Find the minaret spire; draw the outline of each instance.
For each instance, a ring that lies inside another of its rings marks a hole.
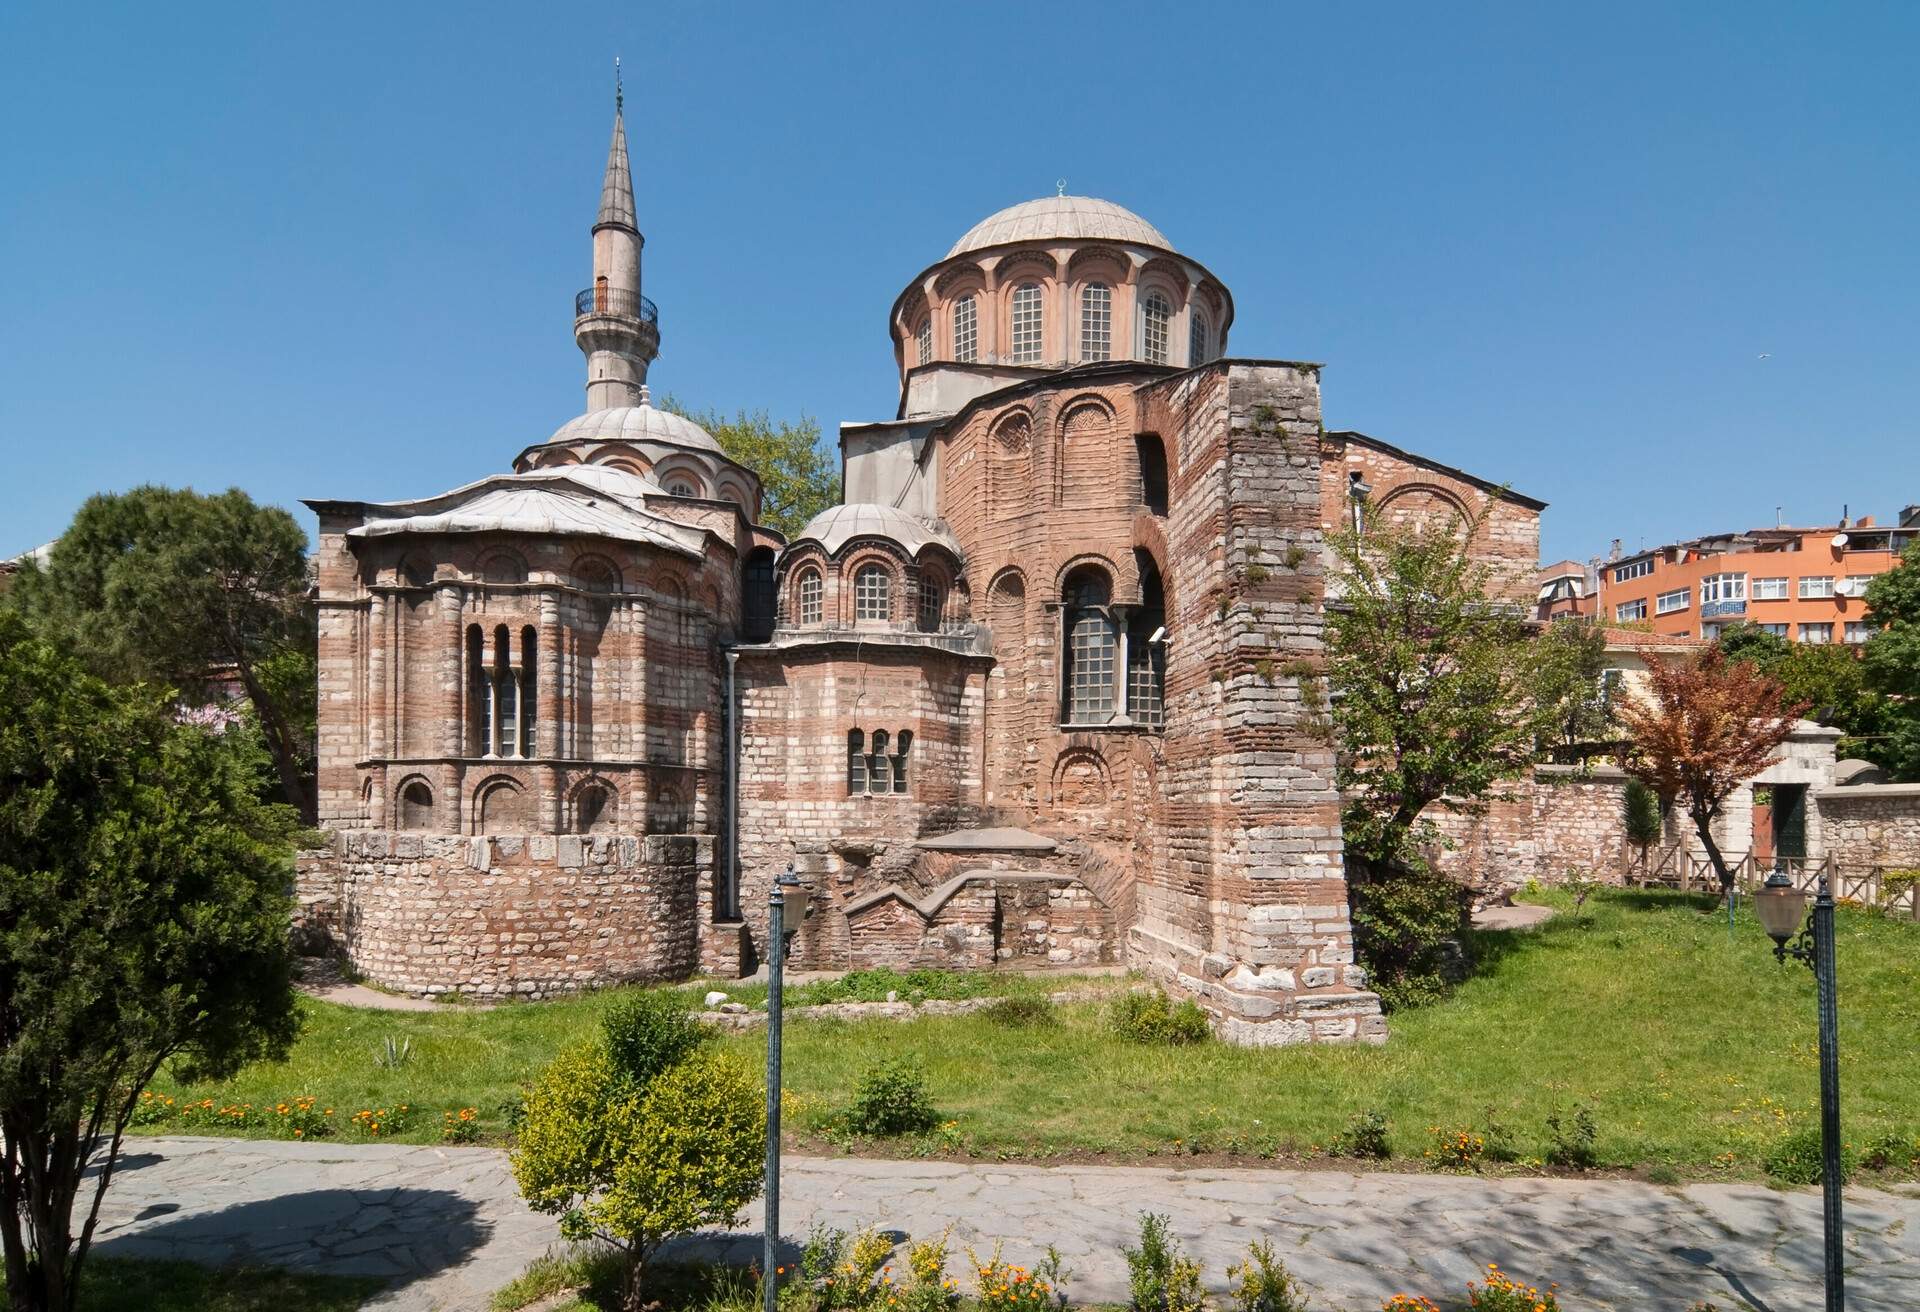
[[[658,352],[657,312],[641,293],[643,236],[638,229],[623,111],[624,94],[621,64],[616,57],[616,112],[596,219],[592,229],[594,284],[576,298],[575,336],[588,361],[587,408],[591,411],[646,403],[645,383],[648,366]]]

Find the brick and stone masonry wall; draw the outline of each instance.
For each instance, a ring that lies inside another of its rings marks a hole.
[[[1251,1045],[1385,1039],[1385,1020],[1355,961],[1346,890],[1332,748],[1317,719],[1324,628],[1318,382],[1315,366],[1222,362],[1143,389],[1143,427],[1168,438],[1172,501],[1166,529],[1170,605],[1165,753],[1158,807],[1162,852],[1137,889],[1137,918],[1130,940],[1132,960],[1212,1010],[1222,1036]]]
[[[348,831],[334,834],[334,850],[301,853],[295,878],[302,922],[329,934],[362,974],[381,986],[419,995],[456,991],[475,997],[542,997],[616,983],[685,978],[698,964],[697,928],[711,908],[712,839],[702,836],[457,836]]]
[[[1822,817],[1827,854],[1844,870],[1864,872],[1875,867],[1906,869],[1920,868],[1920,784],[1890,784],[1823,788],[1813,793],[1813,802]]]

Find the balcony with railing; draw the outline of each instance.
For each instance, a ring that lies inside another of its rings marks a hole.
[[[657,326],[658,314],[655,304],[648,298],[633,292],[597,286],[582,290],[576,296],[576,320],[594,316],[635,320]]]

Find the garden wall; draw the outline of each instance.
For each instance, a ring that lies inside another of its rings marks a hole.
[[[1431,817],[1455,845],[1439,854],[1440,868],[1489,897],[1523,886],[1527,881],[1558,882],[1574,869],[1612,883],[1623,882],[1635,851],[1625,832],[1625,773],[1607,765],[1582,773],[1574,767],[1542,765],[1531,778],[1506,785],[1506,798],[1491,803],[1483,816],[1466,817],[1440,812]],[[1668,815],[1662,842],[1651,849],[1650,859],[1656,866],[1669,850],[1690,840],[1683,817]]]
[[[1920,868],[1920,784],[1890,784],[1825,788],[1814,791],[1813,801],[1822,819],[1827,854],[1844,870],[1863,870],[1878,866],[1892,868]]]
[[[455,991],[479,997],[540,997],[621,982],[685,978],[700,964],[696,927],[711,920],[706,872],[712,869],[712,838],[692,835],[466,837],[381,831],[341,831],[331,850],[302,853],[297,864],[298,920],[311,932],[323,933],[371,983],[417,996]]]

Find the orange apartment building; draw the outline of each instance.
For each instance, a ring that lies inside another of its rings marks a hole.
[[[1728,625],[1749,621],[1792,642],[1864,644],[1868,636],[1864,596],[1868,581],[1896,565],[1901,550],[1920,532],[1920,505],[1903,508],[1895,526],[1876,525],[1872,516],[1819,528],[1774,527],[1703,537],[1609,560],[1600,565],[1599,617],[1611,624],[1647,624],[1655,634],[1713,639]]]

